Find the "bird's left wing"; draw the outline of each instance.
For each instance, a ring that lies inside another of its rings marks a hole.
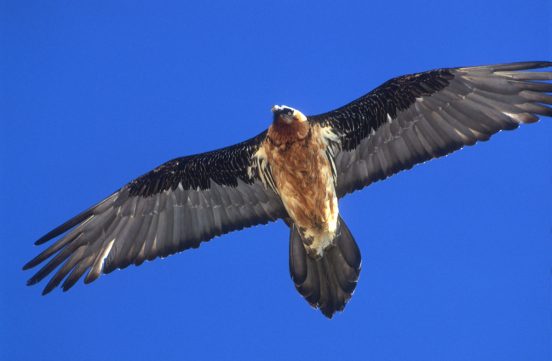
[[[131,264],[139,265],[146,260],[167,256],[186,249],[198,247],[200,243],[219,235],[243,228],[276,220],[286,215],[280,199],[270,187],[266,187],[260,178],[269,176],[270,168],[254,155],[267,134],[264,132],[250,140],[215,151],[175,159],[132,181],[104,200],[66,222],[39,239],[35,244],[42,244],[61,235],[57,241],[25,265],[24,269],[32,268],[50,259],[27,283],[34,284],[46,277],[61,265],[45,287],[44,294],[49,292],[63,281],[62,288],[68,291],[86,271],[85,283],[92,282],[103,273],[108,273],[118,268],[124,268]]]
[[[517,128],[519,124],[537,121],[539,115],[552,116],[552,110],[549,106],[552,102],[552,84],[541,81],[552,80],[552,72],[526,72],[525,70],[552,66],[552,62],[525,62],[519,63],[472,67],[440,69],[391,79],[366,95],[336,110],[322,114],[308,117],[309,121],[329,128],[339,139],[341,150],[336,154],[337,190],[339,197],[427,160],[445,155],[468,145],[489,139],[491,135],[499,131]]]

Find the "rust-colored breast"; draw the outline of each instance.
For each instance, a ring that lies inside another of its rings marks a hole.
[[[288,213],[298,227],[303,236],[305,244],[310,251],[321,254],[333,239],[335,235],[338,211],[337,200],[333,180],[331,166],[326,155],[326,143],[318,126],[312,126],[307,122],[294,124],[294,128],[286,128],[282,130],[274,126],[269,127],[267,140],[264,145],[268,161],[271,166],[272,174],[277,188]]]

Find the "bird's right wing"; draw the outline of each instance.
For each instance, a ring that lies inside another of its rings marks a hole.
[[[266,178],[271,179],[269,166],[255,155],[267,132],[247,141],[215,151],[174,159],[129,183],[101,202],[54,229],[35,243],[39,245],[60,236],[54,243],[25,265],[24,269],[32,268],[50,259],[28,282],[29,286],[39,282],[61,265],[45,287],[44,295],[64,281],[62,287],[67,291],[86,272],[85,283],[92,282],[103,273],[108,273],[118,268],[124,268],[131,264],[139,265],[143,262],[199,246],[201,242],[232,231],[282,218],[286,213],[280,198],[270,186],[265,186]]]
[[[552,94],[552,84],[543,81],[552,80],[552,72],[521,71],[552,66],[552,62],[527,62],[486,66],[440,69],[393,78],[364,96],[338,109],[320,115],[308,117],[309,121],[331,129],[338,137],[341,149],[335,157],[338,197],[342,196],[425,161],[448,154],[466,145],[489,139],[491,135],[499,131],[517,128],[519,124],[537,121],[539,115],[552,116]]]

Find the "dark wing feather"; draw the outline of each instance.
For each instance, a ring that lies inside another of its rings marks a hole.
[[[176,159],[166,163],[126,185],[101,202],[56,228],[38,240],[35,244],[41,244],[60,236],[54,243],[25,265],[24,269],[31,268],[49,260],[27,283],[31,285],[39,282],[59,267],[44,289],[44,293],[48,293],[63,281],[62,288],[67,291],[86,272],[85,283],[92,282],[102,274],[133,264],[138,265],[147,260],[163,257],[190,248],[197,248],[201,242],[229,232],[279,219],[286,214],[280,199],[271,189],[264,186],[251,159],[266,136],[265,132],[247,141],[219,150]],[[254,172],[247,171],[253,165]]]
[[[539,116],[552,116],[552,96],[546,93],[552,92],[552,84],[543,81],[552,80],[552,72],[526,72],[520,71],[552,66],[552,62],[525,62],[518,63],[462,68],[439,69],[417,74],[402,76],[388,81],[364,96],[338,109],[324,114],[308,117],[311,122],[331,127],[341,140],[341,151],[336,155],[337,191],[340,197],[427,160],[445,155],[468,145],[489,139],[491,135],[501,130],[515,129],[522,123],[536,122]]]

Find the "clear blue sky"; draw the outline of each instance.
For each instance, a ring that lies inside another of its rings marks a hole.
[[[170,158],[217,148],[246,139],[270,125],[272,104],[288,104],[308,114],[323,112],[350,101],[393,76],[442,67],[552,58],[552,4],[549,0],[467,1],[449,3],[436,1],[334,2],[251,1],[232,5],[225,1],[1,1],[0,16],[1,225],[0,230],[0,360],[9,360],[389,360],[551,360],[552,351],[552,119],[497,135],[490,141],[414,168],[341,200],[341,210],[363,251],[363,269],[356,293],[344,312],[329,320],[310,308],[295,290],[288,274],[288,229],[281,222],[219,237],[197,249],[100,277],[92,286],[80,283],[66,294],[58,290],[43,298],[40,287],[25,287],[25,280],[32,275],[20,267],[40,250],[31,243],[50,229],[103,198],[128,181]]]

